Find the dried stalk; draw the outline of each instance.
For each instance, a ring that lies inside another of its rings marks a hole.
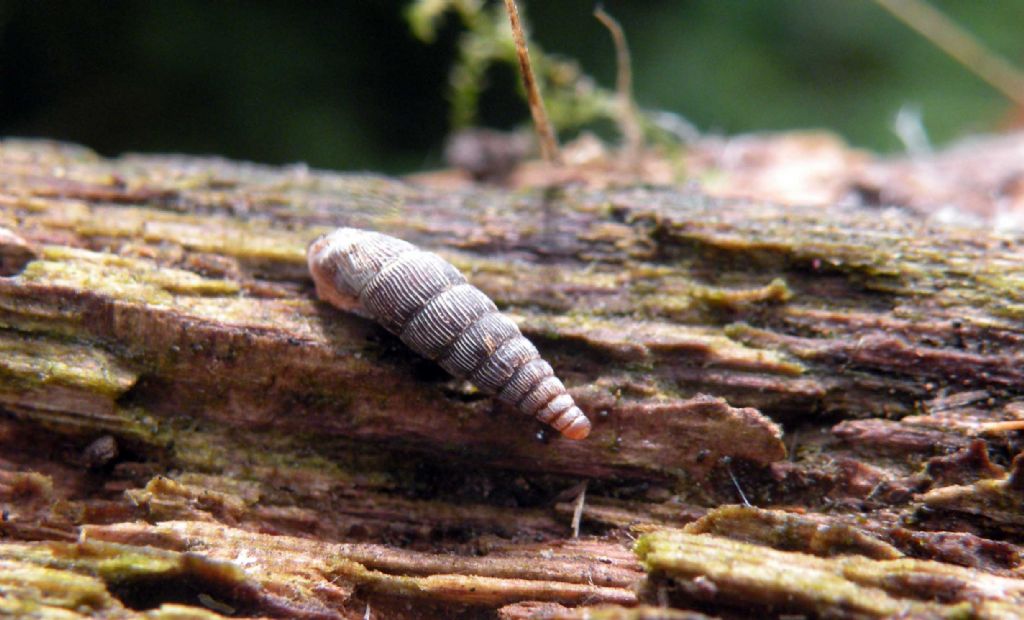
[[[518,57],[524,86],[539,142],[542,155],[545,160],[554,163],[560,163],[560,157],[557,139],[551,127],[532,68],[525,38],[519,17],[517,5],[513,0],[504,0],[509,17]]]
[[[637,107],[633,95],[631,63],[631,57],[627,41],[620,24],[608,13],[601,6],[597,6],[594,11],[594,16],[610,31],[616,51],[617,74],[616,85],[616,96],[619,109],[618,120],[619,129],[623,136],[627,153],[634,156],[640,152],[643,138]]]
[[[986,47],[973,36],[928,3],[921,0],[875,0],[879,5],[909,26],[1017,104],[1024,107],[1024,74],[1005,59]]]

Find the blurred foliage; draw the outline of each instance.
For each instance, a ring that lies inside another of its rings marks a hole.
[[[459,63],[475,36],[464,15],[449,11],[419,23],[418,36],[432,29],[433,43],[415,37],[405,17],[409,0],[286,3],[281,1],[209,2],[198,0],[75,3],[46,0],[0,0],[0,134],[47,137],[80,142],[109,155],[129,150],[210,153],[274,163],[304,161],[319,167],[402,172],[439,164],[442,143],[453,120],[509,128],[529,119],[514,70],[509,65]],[[932,140],[939,144],[970,133],[997,130],[1023,115],[999,94],[868,0],[650,0],[643,3],[606,0],[603,6],[623,24],[633,52],[636,97],[640,106],[684,115],[704,131],[729,133],[809,127],[833,128],[854,144],[884,151],[901,148],[890,127],[902,106],[917,106]],[[614,51],[607,31],[592,16],[594,0],[521,3],[531,29],[531,48],[546,51],[553,67],[569,67],[563,82],[596,94],[614,85]],[[1020,0],[932,0],[934,4],[991,47],[1018,64],[1024,64],[1024,3]],[[573,106],[552,104],[559,124],[567,127],[601,114],[595,100],[582,97]],[[455,1],[490,21],[479,28],[499,28],[498,5],[471,0]],[[496,43],[478,58],[508,53]],[[448,89],[452,72],[464,88]]]
[[[458,38],[458,54],[450,74],[451,129],[462,129],[478,124],[478,111],[481,95],[489,87],[487,71],[493,67],[504,65],[511,71],[517,71],[519,61],[509,25],[509,17],[502,2],[487,4],[476,0],[417,0],[409,5],[407,16],[413,32],[427,44],[436,40],[438,24],[449,11],[458,15],[465,29]],[[575,129],[602,119],[614,118],[614,94],[596,86],[574,60],[547,55],[536,41],[529,43],[532,64],[538,78],[552,124],[559,130]],[[520,96],[526,97],[520,87]]]

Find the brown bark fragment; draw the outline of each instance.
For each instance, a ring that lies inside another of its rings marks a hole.
[[[526,602],[505,606],[498,610],[498,617],[502,620],[707,620],[711,617],[701,613],[647,605],[628,608],[613,606],[596,606],[568,607],[553,603]]]
[[[864,530],[842,522],[829,523],[810,517],[738,506],[718,508],[682,530],[691,534],[713,534],[739,541],[760,543],[776,549],[805,552],[824,557],[853,554],[861,555],[875,559],[894,559],[904,556],[897,549]]]
[[[1001,478],[1005,476],[1005,470],[991,462],[988,455],[987,444],[980,440],[974,440],[966,447],[947,457],[934,457],[926,463],[926,474],[933,479],[932,485],[937,487],[958,484],[965,484],[979,479],[996,478]]]
[[[526,567],[520,558],[503,559],[499,553],[481,558],[442,557],[393,549],[377,545],[325,545],[319,542],[283,536],[267,536],[208,523],[166,521],[155,526],[119,525],[86,527],[85,539],[150,546],[243,565],[247,578],[260,582],[265,590],[279,593],[305,609],[342,609],[351,604],[358,588],[376,596],[423,598],[460,606],[497,606],[532,596],[573,605],[583,602],[629,604],[636,601],[630,586],[641,574],[631,558],[622,566],[609,565],[594,559],[590,567],[556,557],[561,554],[553,551],[550,559],[535,556]],[[309,581],[311,573],[318,576],[312,583],[325,579],[335,588],[305,592],[300,603],[293,585]],[[612,550],[611,557],[621,555]]]
[[[0,227],[0,277],[15,275],[21,271],[27,263],[36,257],[38,251],[22,238],[7,228]]]
[[[965,448],[970,445],[969,440],[956,434],[932,429],[915,427],[904,423],[877,419],[844,421],[831,430],[836,436],[851,446],[854,451],[864,454],[903,455],[911,454],[925,456],[938,452],[943,453]]]

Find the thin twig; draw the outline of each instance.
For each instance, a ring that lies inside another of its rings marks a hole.
[[[1024,106],[1024,74],[1003,57],[985,47],[980,41],[938,10],[923,0],[874,0],[878,4],[916,31],[1020,106]]]
[[[547,161],[554,163],[560,163],[560,156],[557,140],[550,125],[532,68],[525,38],[520,21],[517,5],[514,0],[505,0],[505,5],[508,13],[521,71],[522,78],[535,128],[538,138],[542,155]]]
[[[573,538],[578,538],[582,516],[584,508],[587,483],[584,482],[579,494],[576,499],[573,514],[572,524]]]
[[[726,470],[734,485],[741,499],[744,506],[751,507],[752,505],[748,500],[731,468],[731,457],[724,457],[722,460],[726,468]]]
[[[610,31],[616,51],[617,72],[616,87],[616,97],[619,108],[618,125],[625,142],[626,152],[634,156],[640,152],[643,138],[639,116],[633,93],[631,63],[631,57],[627,41],[621,25],[599,5],[594,9],[594,16]]]
[[[983,423],[979,425],[978,429],[981,433],[990,434],[1005,432],[1024,430],[1024,420],[1010,420],[1004,421]]]

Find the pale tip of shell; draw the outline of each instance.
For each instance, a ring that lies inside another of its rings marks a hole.
[[[344,310],[351,311],[360,314],[358,298],[339,289],[337,279],[338,267],[336,261],[330,260],[332,249],[330,235],[322,235],[312,242],[307,249],[307,258],[309,271],[316,288],[317,296],[322,300]]]
[[[586,438],[589,434],[591,430],[591,424],[588,418],[580,411],[576,409],[578,415],[575,420],[560,432],[567,438],[573,440],[581,440]]]

